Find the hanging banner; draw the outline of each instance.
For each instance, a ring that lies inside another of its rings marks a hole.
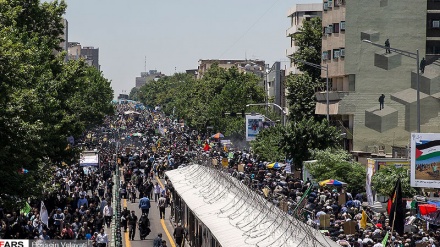
[[[246,141],[251,141],[256,139],[256,137],[260,131],[263,127],[264,117],[261,115],[246,115]]]
[[[411,186],[413,187],[436,188],[440,188],[440,134],[436,133],[411,133]]]
[[[369,158],[367,161],[366,181],[366,190],[367,200],[369,205],[373,205],[374,203],[373,194],[371,186],[371,181],[373,174],[374,176],[375,168],[375,160]]]

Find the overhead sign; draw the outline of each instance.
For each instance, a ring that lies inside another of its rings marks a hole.
[[[95,152],[82,152],[80,158],[80,166],[99,166],[99,155]]]

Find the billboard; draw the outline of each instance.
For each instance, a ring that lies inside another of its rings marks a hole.
[[[440,133],[411,133],[411,186],[415,187],[434,188],[440,188]]]
[[[264,120],[264,117],[261,115],[246,115],[246,141],[251,141],[256,139],[256,137],[260,131],[260,130],[264,128],[263,124]]]

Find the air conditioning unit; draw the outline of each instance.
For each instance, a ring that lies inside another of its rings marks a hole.
[[[333,6],[333,0],[328,0],[328,8],[332,8]]]
[[[436,20],[432,22],[433,26],[432,24],[433,28],[440,28],[440,20]]]
[[[323,4],[323,9],[324,11],[328,10],[328,4],[329,3],[325,2]]]
[[[345,48],[341,48],[340,51],[340,57],[345,57]]]

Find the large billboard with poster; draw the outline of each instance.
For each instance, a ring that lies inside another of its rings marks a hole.
[[[263,125],[264,121],[264,117],[261,115],[246,115],[246,141],[251,141],[256,139],[256,137],[260,131],[261,130],[265,127]]]
[[[415,187],[434,188],[440,188],[440,133],[411,133],[411,186]]]

